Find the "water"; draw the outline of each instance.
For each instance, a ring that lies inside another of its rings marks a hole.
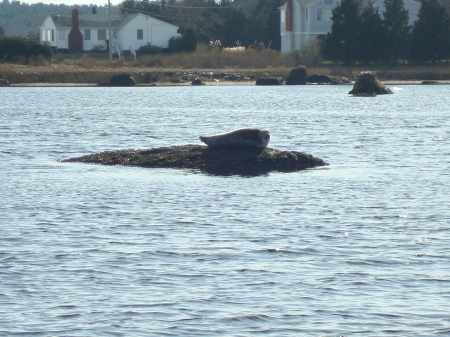
[[[449,204],[450,86],[391,86],[396,94],[371,98],[348,97],[349,86],[262,86],[114,88],[1,88],[0,151],[0,336],[428,336],[446,336],[450,334]],[[109,150],[199,144],[198,137],[246,126],[268,128],[273,135],[269,147],[286,150],[304,151],[329,162],[329,167],[290,173],[275,173],[254,177],[219,177],[188,170],[112,167],[75,163],[61,163],[56,160]]]

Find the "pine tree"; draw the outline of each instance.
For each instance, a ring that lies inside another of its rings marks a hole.
[[[359,29],[361,17],[361,12],[360,1],[356,0],[342,0],[341,4],[334,8],[332,12],[332,22],[331,32],[327,34],[325,41],[323,53],[327,59],[335,61],[342,61],[348,64],[354,63],[359,59],[360,39]]]
[[[410,56],[413,61],[421,62],[426,61],[435,61],[447,59],[450,55],[450,18],[444,7],[436,0],[423,0],[422,5],[419,11],[418,19],[413,26],[411,41],[411,49]]]
[[[409,25],[409,17],[408,10],[404,9],[404,0],[384,0],[385,11],[383,13],[383,24],[385,29],[387,41],[386,48],[386,55],[387,59],[394,63],[400,58],[406,57],[411,28]]]
[[[196,50],[197,46],[197,37],[195,31],[192,29],[187,29],[183,36],[184,40],[184,45],[185,51],[189,52],[193,52]]]
[[[385,58],[386,40],[386,36],[382,20],[378,11],[371,1],[367,6],[362,9],[361,17],[358,31],[360,35],[359,40],[359,47],[358,60],[365,62],[375,62],[380,61]]]

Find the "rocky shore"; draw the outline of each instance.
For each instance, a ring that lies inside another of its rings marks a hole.
[[[249,147],[234,149],[227,148],[219,149],[213,149],[207,146],[197,145],[184,145],[149,149],[109,151],[73,158],[60,160],[60,162],[77,162],[106,165],[125,166],[133,166],[149,168],[169,168],[190,169],[214,175],[232,175],[253,176],[266,174],[273,171],[284,172],[292,172],[314,167],[329,165],[324,160],[302,152],[290,151],[281,151],[269,148],[261,149]]]

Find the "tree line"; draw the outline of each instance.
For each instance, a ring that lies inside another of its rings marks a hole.
[[[358,62],[368,63],[379,62],[395,63],[401,61],[424,62],[446,60],[450,59],[450,14],[438,0],[423,0],[417,19],[413,25],[409,25],[408,12],[404,7],[404,0],[384,0],[385,9],[381,15],[370,1],[365,7],[359,0],[342,0],[341,4],[334,8],[332,12],[332,26],[331,30],[324,39],[323,54],[329,60],[351,64]]]
[[[364,62],[433,61],[450,59],[450,18],[450,0],[423,0],[418,19],[412,26],[408,25],[408,14],[404,7],[403,0],[385,0],[384,12],[380,14],[371,2],[364,7],[361,0],[341,0],[340,4],[333,10],[331,31],[323,40],[323,54],[327,60],[349,63]],[[118,6],[113,6],[113,13],[132,13],[141,12],[181,27],[179,31],[183,36],[190,28],[194,31],[198,42],[205,43],[219,40],[222,47],[232,47],[238,44],[246,47],[255,44],[277,50],[281,49],[279,8],[287,0],[125,0]],[[107,14],[106,6],[99,7],[71,5],[26,4],[19,1],[0,0],[0,35],[4,35],[12,23],[25,25],[36,30],[47,14],[70,15],[72,8],[77,7],[81,14]]]
[[[202,43],[208,43],[212,41],[220,41],[222,47],[233,47],[237,44],[246,46],[257,43],[277,50],[281,50],[279,13],[278,9],[286,0],[221,0],[220,2],[213,0],[161,0],[157,1],[141,0],[124,0],[119,7],[123,13],[131,13],[140,12],[173,24],[179,26],[181,35],[189,29],[193,29],[196,33],[198,41]]]

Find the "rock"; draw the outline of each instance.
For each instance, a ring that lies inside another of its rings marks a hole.
[[[431,85],[438,84],[439,82],[435,80],[426,80],[422,81],[422,84],[427,85]]]
[[[367,96],[373,93],[374,95],[383,94],[392,94],[393,92],[389,89],[379,80],[371,73],[362,73],[357,79],[354,84],[353,89],[348,93],[357,96]]]
[[[123,87],[132,86],[136,86],[136,82],[130,74],[118,74],[111,76],[110,81],[104,82],[97,84],[100,86],[114,86]]]
[[[330,83],[332,82],[332,78],[326,75],[310,75],[309,77],[308,75],[307,82],[310,83]]]
[[[279,80],[281,79],[271,78],[260,78],[256,80],[256,85],[262,85],[260,86],[267,85],[281,85],[282,83],[283,82]]]
[[[11,84],[8,80],[6,76],[2,74],[0,74],[0,87],[10,86]]]
[[[158,79],[151,74],[153,73],[147,72],[142,74],[142,82],[148,84],[154,83],[158,81]]]
[[[201,85],[203,84],[201,80],[199,78],[195,78],[191,83],[193,85]]]
[[[297,68],[291,70],[289,75],[286,81],[286,85],[305,85],[307,82],[308,77],[306,67],[302,66],[298,66]]]
[[[330,84],[335,85],[350,84],[352,83],[348,78],[344,77],[332,77],[332,80]]]
[[[290,151],[280,151],[269,148],[261,149],[248,147],[240,149],[231,149],[227,148],[213,149],[207,146],[197,145],[186,145],[151,149],[110,151],[69,159],[61,160],[61,162],[78,162],[108,165],[115,165],[134,166],[150,168],[170,168],[195,169],[205,173],[216,175],[233,175],[254,176],[268,173],[272,171],[287,172],[297,171],[318,166],[329,165],[321,159],[302,152]]]

